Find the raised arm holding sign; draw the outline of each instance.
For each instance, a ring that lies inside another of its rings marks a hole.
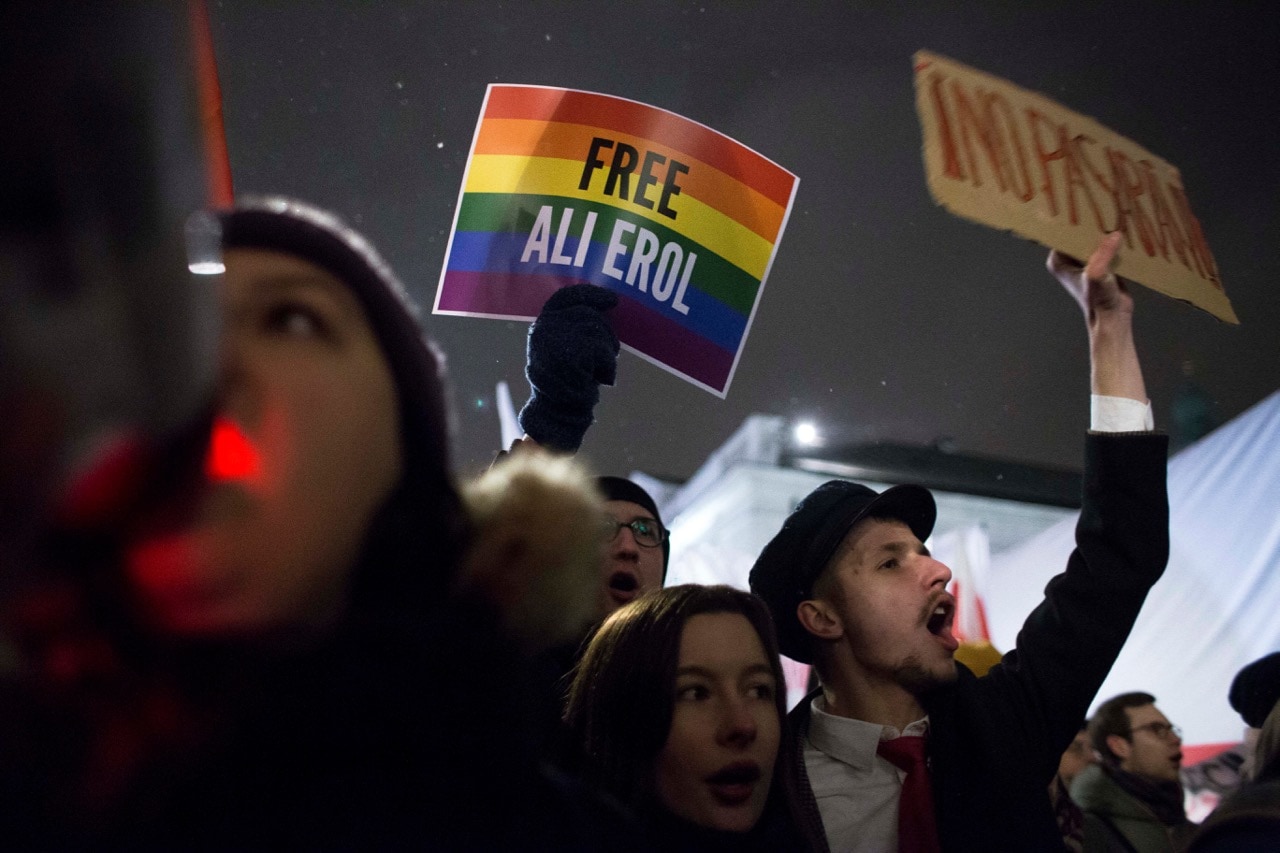
[[[820,850],[1051,850],[1062,846],[1045,785],[1118,653],[1168,555],[1166,440],[1150,431],[1146,393],[1132,334],[1133,304],[1122,281],[1109,271],[1123,238],[1117,233],[1102,240],[1085,265],[1054,252],[1048,268],[1084,309],[1089,331],[1095,416],[1086,442],[1083,510],[1076,534],[1077,548],[1018,633],[1017,647],[980,678],[955,660],[955,599],[946,590],[952,572],[925,548],[937,516],[935,500],[924,488],[905,484],[879,493],[841,479],[823,484],[803,499],[761,554],[750,574],[751,589],[771,607],[783,655],[815,666],[822,688],[800,702],[791,715],[794,755],[787,784],[798,794],[806,837]]]
[[[593,410],[599,399],[599,385],[614,385],[620,345],[608,322],[607,312],[618,304],[617,295],[596,285],[580,284],[558,290],[549,298],[538,318],[529,328],[527,348],[526,375],[530,385],[530,397],[519,413],[519,423],[527,438],[553,450],[572,453],[577,451],[587,430],[593,422]]]
[[[1148,399],[1133,336],[1132,320],[1134,304],[1125,282],[1110,271],[1122,240],[1121,235],[1116,232],[1106,236],[1085,266],[1055,250],[1051,252],[1047,262],[1048,268],[1082,307],[1088,328],[1091,354],[1091,390],[1094,395],[1132,399],[1145,404]]]

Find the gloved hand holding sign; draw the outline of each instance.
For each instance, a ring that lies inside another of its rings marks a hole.
[[[576,452],[593,420],[593,409],[599,399],[599,384],[614,385],[620,344],[608,321],[605,313],[617,305],[618,297],[606,288],[590,284],[577,284],[560,289],[550,297],[529,330],[526,369],[532,394],[518,415],[519,425],[527,436],[543,446],[562,452]]]

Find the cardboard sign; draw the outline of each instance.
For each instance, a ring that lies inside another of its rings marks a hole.
[[[923,131],[923,152],[929,187],[934,199],[952,213],[997,228],[1006,229],[1082,260],[1091,255],[1102,234],[1119,229],[1126,235],[1115,270],[1119,275],[1203,309],[1226,322],[1239,323],[1221,284],[1214,258],[1192,209],[1177,169],[1131,141],[1041,95],[933,53],[921,51],[914,56],[916,104]]]
[[[531,321],[556,288],[586,282],[606,287],[620,296],[609,320],[624,347],[722,398],[726,395],[799,183],[796,176],[743,145],[703,125],[661,109],[617,97],[561,88],[490,84],[472,145],[433,313]]]

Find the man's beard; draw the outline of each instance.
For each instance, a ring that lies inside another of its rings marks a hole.
[[[892,670],[894,681],[916,697],[922,696],[937,688],[956,681],[957,673],[953,660],[945,670],[928,668],[923,665],[918,656],[912,654],[895,666]]]

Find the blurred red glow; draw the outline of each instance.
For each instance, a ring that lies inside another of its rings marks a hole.
[[[236,424],[220,416],[213,425],[208,454],[205,461],[205,473],[211,481],[243,480],[255,477],[261,472],[260,455],[257,449]]]
[[[61,523],[73,527],[89,527],[107,522],[136,497],[148,468],[146,453],[140,440],[131,434],[117,436],[106,442],[95,454],[92,463],[71,480],[65,488],[57,510],[57,517]]]

